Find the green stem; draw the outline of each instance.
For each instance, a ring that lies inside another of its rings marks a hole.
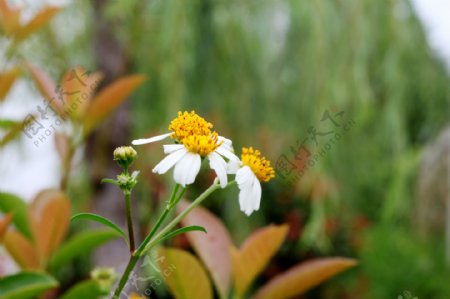
[[[149,234],[135,252],[133,248],[131,257],[129,262],[121,278],[112,298],[115,299],[119,299],[120,295],[124,288],[127,282],[130,275],[137,263],[144,247],[141,245],[148,243],[156,232],[159,227],[163,222],[169,213],[173,203],[175,201],[175,197],[180,185],[177,184],[174,188],[171,195],[166,207]]]
[[[144,248],[143,252],[150,250],[159,240],[162,237],[178,224],[183,218],[197,206],[210,195],[215,191],[220,188],[220,184],[214,183],[204,192],[198,197],[184,210],[165,227],[158,233],[148,245]],[[236,182],[231,180],[226,187],[226,188],[234,184]]]
[[[126,205],[126,209],[127,221],[129,240],[130,246],[130,252],[132,255],[135,250],[135,244],[134,233],[132,217],[131,208],[131,201],[130,199],[131,195],[131,191],[126,191],[128,192],[124,192]]]
[[[174,227],[191,211],[216,190],[221,188],[217,182],[215,182],[198,197],[184,210],[165,227],[154,237],[157,230],[171,210],[175,207],[176,203],[179,201],[185,190],[182,191],[180,195],[176,197],[179,185],[176,185],[167,206],[150,233],[132,255],[128,264],[121,278],[112,298],[113,299],[118,299],[128,280],[128,279],[138,260],[142,254],[152,248],[156,242]],[[226,187],[230,186],[236,182],[231,180]]]

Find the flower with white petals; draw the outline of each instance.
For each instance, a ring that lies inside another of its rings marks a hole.
[[[164,145],[164,151],[167,155],[162,161],[153,168],[153,173],[164,174],[174,166],[173,178],[176,182],[184,187],[193,183],[200,170],[202,158],[208,158],[210,166],[216,173],[222,188],[225,188],[228,182],[227,171],[227,162],[224,158],[228,159],[228,162],[233,161],[239,161],[238,157],[234,155],[231,141],[211,131],[212,125],[193,112],[178,113],[178,117],[172,121],[169,127],[170,133],[146,139],[135,140],[132,144],[143,144],[161,140],[170,136],[176,140],[177,144],[172,144]]]
[[[240,190],[239,195],[239,200],[240,208],[248,217],[254,211],[258,210],[260,206],[261,196],[261,182],[267,182],[275,176],[275,172],[266,158],[262,157],[260,152],[251,148],[243,148],[241,157],[242,161],[240,165],[233,162],[229,163],[229,172],[236,173],[236,182]]]
[[[182,142],[184,138],[193,135],[210,135],[213,125],[195,113],[195,111],[188,112],[178,112],[178,117],[171,121],[169,128],[170,133],[168,133],[156,136],[150,138],[133,140],[132,143],[134,145],[139,145],[151,143],[163,140],[169,137],[175,139],[178,143]]]

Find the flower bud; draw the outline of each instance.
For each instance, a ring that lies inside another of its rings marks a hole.
[[[115,161],[124,169],[128,169],[128,168],[133,162],[137,156],[137,153],[132,146],[122,146],[115,149],[113,154],[114,158]]]
[[[115,280],[117,275],[114,269],[112,268],[94,268],[96,269],[92,270],[90,274],[92,279],[97,282],[101,291],[107,293],[111,288]]]

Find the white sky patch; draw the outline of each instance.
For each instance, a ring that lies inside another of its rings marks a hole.
[[[450,70],[450,0],[411,0],[416,12],[421,20],[427,34],[427,37],[431,48],[435,50],[438,56],[444,60],[447,66],[447,70]]]

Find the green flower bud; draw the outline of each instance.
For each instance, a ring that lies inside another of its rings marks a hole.
[[[113,154],[114,158],[114,159],[118,164],[120,166],[124,169],[128,169],[128,168],[133,162],[137,156],[137,153],[132,146],[122,146],[115,149]]]
[[[116,271],[112,268],[96,268],[90,272],[91,279],[97,282],[99,286],[101,291],[107,293],[111,288],[117,276]]]

